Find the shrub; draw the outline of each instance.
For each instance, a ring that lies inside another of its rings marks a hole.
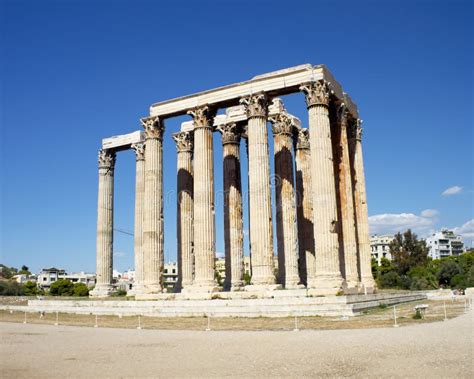
[[[0,280],[0,295],[5,296],[18,296],[23,295],[23,289],[18,283],[14,281],[4,280]]]
[[[50,287],[49,294],[53,296],[73,296],[74,294],[74,285],[71,281],[63,279],[62,279],[55,281]]]
[[[75,283],[73,289],[74,296],[83,297],[85,297],[89,295],[89,290],[86,284],[82,283]]]
[[[413,319],[422,319],[423,317],[421,311],[418,309],[416,309],[414,316],[413,314]]]
[[[25,296],[33,296],[38,295],[43,293],[43,291],[38,288],[36,284],[36,283],[29,281],[24,284],[23,285],[23,292]]]
[[[396,288],[399,281],[399,275],[394,271],[390,271],[385,274],[380,276],[379,280],[379,284],[381,288]]]

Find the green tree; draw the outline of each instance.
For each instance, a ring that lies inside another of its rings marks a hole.
[[[245,285],[250,285],[251,283],[251,276],[248,272],[244,272],[243,278]]]
[[[0,265],[0,277],[7,279],[9,279],[13,277],[13,276],[17,274],[17,269],[13,267],[9,267],[5,265],[1,264]]]
[[[64,279],[60,279],[51,284],[49,292],[51,296],[73,296],[74,294],[74,286],[72,282],[68,280]]]
[[[440,284],[446,286],[450,286],[451,281],[454,276],[461,274],[461,270],[459,266],[455,261],[448,259],[444,260],[442,260],[441,265],[440,263],[438,274],[437,272],[437,277]]]
[[[7,280],[0,280],[0,295],[3,296],[18,296],[23,295],[23,290],[21,286],[15,281]]]
[[[377,261],[373,256],[371,259],[371,267],[372,275],[375,279],[377,277],[378,269],[378,265]]]
[[[410,269],[419,266],[425,266],[428,262],[428,250],[425,241],[418,240],[418,236],[409,229],[401,235],[401,233],[397,233],[390,245],[390,252],[395,266],[399,275],[406,275]]]
[[[41,294],[41,290],[37,287],[36,283],[29,281],[23,284],[23,292],[25,296],[34,296],[40,294]]]
[[[25,265],[24,264],[21,268],[21,270],[17,273],[27,275],[31,275],[31,272],[30,272],[28,267]]]
[[[85,297],[89,295],[89,290],[86,284],[82,283],[75,283],[73,287],[73,292],[74,296]]]

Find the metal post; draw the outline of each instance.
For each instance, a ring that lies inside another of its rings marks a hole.
[[[396,306],[393,306],[394,322],[393,328],[394,327],[399,327],[399,325],[397,323],[397,319]]]
[[[209,315],[207,319],[208,323],[207,321],[207,326],[206,331],[210,331],[211,330],[210,325],[210,317]]]
[[[26,324],[27,322],[27,312],[25,311],[24,315],[24,319],[23,324]]]
[[[464,298],[464,309],[465,313],[468,311],[467,302],[466,298],[465,300]]]
[[[294,329],[293,330],[293,331],[297,331],[295,332],[299,331],[298,326],[297,316],[295,315],[294,319],[295,325]]]
[[[94,328],[98,328],[98,316],[96,313],[95,318],[95,323]]]
[[[58,311],[56,311],[56,321],[54,325],[57,326],[58,326]]]
[[[140,330],[142,329],[141,324],[141,318],[139,314],[138,316],[138,325],[137,329]]]
[[[446,305],[446,301],[444,301],[444,321],[447,321],[448,320],[447,316]]]

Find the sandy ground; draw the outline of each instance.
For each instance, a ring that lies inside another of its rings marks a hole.
[[[0,323],[1,336],[1,376],[5,378],[44,377],[52,378],[57,377],[281,377],[386,377],[473,378],[473,310],[462,316],[446,321],[390,328],[338,330],[270,331],[187,331],[143,330],[41,325],[36,324]]]

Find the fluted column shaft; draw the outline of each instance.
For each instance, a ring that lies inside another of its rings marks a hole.
[[[224,227],[225,249],[225,277],[224,288],[231,290],[240,290],[243,286],[243,276],[244,272],[243,257],[243,221],[242,204],[241,181],[240,154],[240,131],[236,124],[232,123],[220,126],[218,130],[222,133],[223,153],[224,202]]]
[[[267,125],[267,99],[262,93],[241,100],[246,107],[248,122],[247,132],[248,136],[248,149],[249,163],[250,227],[251,231],[250,236],[252,257],[252,285],[275,285],[273,258],[273,239],[270,182],[269,153]]]
[[[305,92],[309,116],[309,124],[311,159],[314,231],[316,258],[316,279],[308,282],[308,287],[316,289],[315,293],[328,294],[336,294],[342,287],[342,278],[339,265],[339,253],[336,193],[330,125],[328,105],[329,101],[329,90],[326,82],[311,82],[300,88]]]
[[[354,191],[354,198],[357,240],[359,259],[360,278],[363,291],[370,293],[375,291],[376,285],[372,275],[371,266],[371,258],[367,202],[366,195],[365,176],[361,141],[362,135],[362,130],[359,119],[353,126],[351,131],[350,150],[350,159],[352,168],[352,172]]]
[[[215,231],[214,188],[213,147],[213,139],[212,130],[213,116],[207,106],[204,106],[189,112],[193,117],[194,127],[194,240],[195,266],[195,275],[193,283],[193,287],[197,287],[198,290],[205,292],[213,291],[217,285],[214,277],[215,265]]]
[[[156,117],[149,117],[141,120],[145,130],[145,182],[144,195],[143,234],[144,276],[145,292],[152,294],[159,293],[162,289],[162,272],[164,264],[164,241],[163,218],[163,168],[162,141],[164,130],[164,124]]]
[[[351,172],[349,156],[349,150],[347,134],[347,129],[348,113],[343,105],[338,114],[336,129],[338,135],[337,139],[338,145],[338,153],[339,159],[338,163],[339,189],[339,193],[341,212],[341,221],[343,242],[344,260],[344,272],[345,286],[349,289],[358,288],[359,281],[357,255],[356,233],[355,226],[353,192]]]
[[[192,165],[193,145],[193,136],[192,132],[182,132],[172,135],[177,145],[177,181],[178,201],[177,224],[178,260],[178,288],[186,288],[193,283],[194,268],[193,237],[193,169]]]
[[[279,282],[286,288],[295,288],[299,285],[297,238],[296,221],[296,202],[295,193],[292,149],[293,151],[292,128],[291,119],[281,113],[270,118],[273,124],[274,146],[275,171],[276,179],[276,206],[278,254]]]
[[[297,132],[295,149],[296,183],[297,205],[298,233],[299,251],[299,272],[302,283],[307,284],[308,280],[314,282],[316,278],[316,268],[315,247],[313,223],[313,216],[311,176],[311,161],[309,137],[309,133],[308,129],[301,129]]]
[[[131,146],[136,152],[136,167],[135,200],[135,210],[134,233],[134,251],[135,273],[134,285],[131,292],[136,295],[144,292],[143,281],[144,283],[144,265],[143,242],[143,221],[145,174],[145,166],[144,143],[138,143]]]
[[[112,283],[113,277],[113,220],[114,178],[115,152],[107,150],[99,150],[99,175],[98,198],[97,221],[96,260],[96,285],[94,289],[90,296],[97,297],[109,296],[113,291],[113,287]]]

